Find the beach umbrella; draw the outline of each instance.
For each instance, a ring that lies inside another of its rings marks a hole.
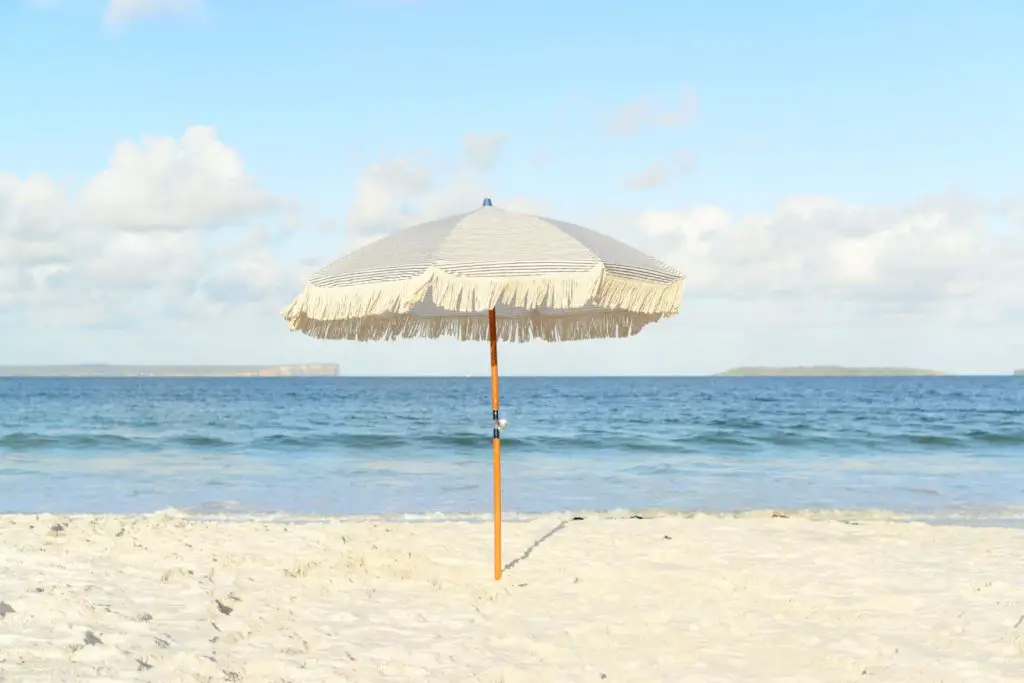
[[[611,237],[571,223],[503,210],[485,199],[480,209],[411,227],[359,248],[314,272],[293,302],[281,312],[292,328],[315,338],[369,341],[450,336],[463,340],[489,341],[490,353],[493,435],[494,578],[501,579],[501,432],[507,424],[500,418],[497,341],[523,342],[535,339],[562,341],[632,336],[649,324],[678,313],[682,298],[684,277],[673,268]]]

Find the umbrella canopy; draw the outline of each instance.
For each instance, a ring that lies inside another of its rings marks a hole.
[[[475,211],[408,228],[358,249],[317,271],[283,314],[291,328],[317,338],[368,340],[449,336],[490,342],[494,507],[494,577],[499,580],[503,574],[501,534],[501,432],[507,425],[499,416],[497,340],[522,341],[538,338],[550,341],[631,336],[648,324],[678,313],[683,291],[683,276],[671,267],[616,240],[575,224],[500,210],[487,201]]]
[[[575,224],[498,209],[488,199],[478,210],[407,228],[349,253],[313,274],[295,300],[282,312],[292,328],[316,338],[364,340],[452,336],[465,340],[484,340],[489,337],[488,312],[495,310],[498,338],[504,341],[527,341],[534,338],[555,341],[631,336],[648,324],[678,313],[683,291],[683,275],[667,265],[615,239]]]

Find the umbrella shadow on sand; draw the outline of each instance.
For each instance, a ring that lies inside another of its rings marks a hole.
[[[572,521],[582,521],[582,517],[575,517],[568,520],[564,520],[533,542],[522,554],[509,562],[503,567],[503,571],[506,572],[530,558],[534,551],[548,540],[565,529]]]

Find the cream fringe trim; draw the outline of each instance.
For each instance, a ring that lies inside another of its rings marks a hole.
[[[662,283],[613,276],[601,265],[589,272],[534,278],[512,278],[493,280],[455,276],[435,267],[427,270],[421,277],[403,281],[332,288],[309,284],[282,313],[293,329],[314,337],[330,339],[381,340],[404,338],[452,336],[465,340],[487,339],[487,310],[496,307],[511,307],[529,310],[553,308],[553,314],[532,313],[523,317],[498,318],[499,336],[504,341],[526,341],[535,337],[551,341],[630,336],[652,321],[677,314],[683,293],[683,279]],[[409,315],[413,307],[429,296],[442,312],[427,316]]]
[[[454,337],[463,341],[486,341],[489,335],[487,315],[421,317],[406,315],[390,317],[382,316],[333,321],[321,321],[306,319],[295,328],[312,337],[323,339],[343,339],[361,341],[388,341],[400,339]],[[523,342],[535,339],[550,341],[563,341],[632,336],[648,324],[664,317],[622,312],[597,312],[592,313],[552,317],[535,314],[516,318],[497,318],[498,339],[505,342]]]

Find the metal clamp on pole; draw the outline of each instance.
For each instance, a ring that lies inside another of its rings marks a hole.
[[[499,411],[492,411],[493,427],[493,439],[500,439],[501,430],[502,431],[508,427],[508,421],[499,417]]]

